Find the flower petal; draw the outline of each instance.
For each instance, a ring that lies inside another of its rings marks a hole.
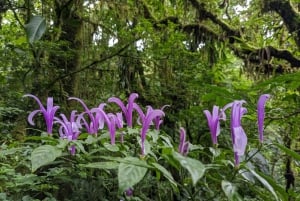
[[[233,130],[235,138],[234,147],[234,152],[236,152],[238,156],[240,156],[244,155],[247,144],[247,137],[242,127],[240,126],[238,127],[234,127]]]
[[[35,124],[33,121],[33,117],[37,114],[41,112],[41,110],[35,110],[31,112],[28,117],[28,121],[30,125],[34,126]]]
[[[263,140],[263,133],[264,127],[263,129],[265,114],[265,105],[266,101],[270,98],[270,95],[268,94],[264,94],[262,95],[261,95],[258,101],[257,108],[258,124],[259,140],[262,144]]]

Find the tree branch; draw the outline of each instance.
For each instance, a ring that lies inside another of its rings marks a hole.
[[[294,38],[296,42],[298,47],[300,47],[300,16],[298,12],[294,9],[289,0],[264,0],[263,3],[263,12],[267,12],[274,11],[281,16],[290,34],[294,34]]]
[[[130,42],[119,49],[115,52],[109,55],[104,56],[98,60],[95,60],[93,61],[89,64],[75,71],[71,72],[67,74],[62,75],[54,79],[49,85],[50,86],[54,85],[57,81],[64,79],[70,76],[81,72],[91,68],[95,65],[101,63],[102,63],[118,55],[122,52],[132,44],[132,42]]]
[[[228,25],[228,24],[221,20],[215,15],[207,10],[204,3],[200,3],[196,0],[189,0],[189,1],[193,7],[197,10],[199,16],[198,19],[201,23],[202,20],[208,19],[210,20],[217,25],[219,25],[222,29],[222,30],[226,32],[226,36],[229,37],[241,37],[240,32],[240,31],[233,28]]]
[[[243,57],[243,53],[245,55],[252,55],[250,58],[248,57],[249,60],[254,63],[259,63],[263,60],[267,60],[267,61],[271,60],[272,57],[279,59],[282,59],[288,62],[293,67],[295,67],[300,68],[300,59],[294,56],[290,51],[283,49],[278,49],[272,46],[267,46],[263,48],[249,49],[248,48],[242,49],[234,49],[234,51],[237,56],[245,59],[245,57]]]

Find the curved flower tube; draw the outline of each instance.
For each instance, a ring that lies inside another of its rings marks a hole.
[[[263,137],[264,130],[264,126],[265,110],[265,105],[266,101],[270,99],[270,95],[268,94],[264,94],[260,96],[258,101],[257,108],[258,125],[259,139],[260,143],[263,143],[264,135]]]
[[[241,105],[246,102],[242,100],[243,101],[235,101],[232,103],[231,110],[231,134],[234,152],[235,160],[235,166],[238,166],[239,164],[239,157],[244,155],[247,143],[247,137],[241,125],[241,118],[247,111],[248,110]]]
[[[61,125],[59,129],[60,138],[65,139],[66,139],[69,141],[77,140],[78,137],[80,133],[80,130],[78,130],[82,127],[77,123],[75,118],[77,117],[75,109],[74,111],[72,111],[70,116],[70,120],[68,120],[66,116],[63,114],[59,115],[61,116],[61,119],[57,117],[54,117],[55,120],[54,123],[58,123]],[[70,149],[71,154],[74,155],[75,155],[76,151],[75,147],[73,144]]]
[[[34,126],[35,124],[33,120],[33,118],[36,114],[41,113],[42,113],[46,123],[47,131],[48,134],[52,134],[53,124],[54,117],[56,112],[59,108],[59,106],[53,106],[53,97],[48,97],[47,100],[47,104],[46,109],[43,105],[39,99],[35,96],[30,94],[27,94],[22,97],[30,97],[36,100],[40,108],[40,109],[32,111],[29,115],[28,118],[29,125],[30,124]]]
[[[83,124],[87,130],[88,133],[93,134],[97,134],[99,128],[103,128],[103,120],[100,118],[103,117],[96,114],[98,113],[94,112],[98,109],[94,108],[90,110],[82,100],[78,98],[74,97],[70,97],[69,100],[75,100],[79,102],[83,107],[85,111],[86,112],[81,113],[78,118],[78,121],[83,122]],[[102,103],[97,107],[103,109],[106,104],[104,103]],[[86,121],[86,120],[84,117],[85,114],[87,114],[89,118],[90,122]],[[96,113],[95,115],[92,113]]]
[[[127,105],[125,107],[125,105],[119,98],[113,97],[109,98],[108,101],[109,102],[113,102],[117,104],[121,109],[125,117],[127,124],[128,127],[132,127],[132,121],[134,102],[135,99],[138,98],[138,94],[137,93],[133,93],[131,94],[130,94]]]
[[[164,116],[165,115],[163,111],[158,109],[152,110],[154,109],[148,109],[146,115],[143,117],[141,117],[142,122],[141,137],[141,146],[142,152],[141,154],[142,156],[145,155],[145,145],[144,145],[146,137],[146,134],[152,122],[155,118]]]
[[[185,156],[188,154],[189,148],[189,143],[190,142],[186,141],[186,132],[184,128],[182,127],[180,127],[180,141],[178,149],[178,152]]]
[[[210,132],[212,141],[214,145],[216,145],[218,144],[217,137],[219,136],[220,132],[220,118],[221,114],[218,106],[213,106],[213,110],[211,114],[210,111],[206,110],[204,110],[204,112],[206,116],[207,119]]]

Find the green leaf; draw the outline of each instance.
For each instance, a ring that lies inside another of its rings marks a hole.
[[[266,189],[267,189],[273,194],[275,199],[278,200],[279,200],[277,195],[274,189],[267,180],[253,170],[251,169],[248,170],[264,185]]]
[[[296,152],[288,148],[283,145],[276,143],[275,144],[275,145],[287,154],[294,158],[295,159],[300,161],[300,155]]]
[[[32,172],[36,171],[38,168],[49,163],[54,161],[57,157],[61,156],[62,152],[61,150],[54,146],[48,145],[43,145],[39,147],[35,148],[31,154],[31,160],[32,168]]]
[[[148,169],[144,167],[133,165],[135,164],[121,163],[120,164],[118,170],[118,178],[119,188],[119,192],[123,192],[129,188],[134,186],[136,184],[142,180],[146,173]]]
[[[145,161],[138,158],[132,157],[129,156],[129,157],[122,158],[118,157],[103,156],[99,156],[102,158],[107,160],[114,161],[122,163],[131,164],[133,165],[142,167],[147,168],[152,168],[152,167],[148,165]]]
[[[28,39],[31,44],[36,41],[40,39],[43,35],[45,33],[46,27],[46,23],[45,19],[41,16],[33,16],[30,20],[30,22],[29,23],[25,25],[25,28]]]
[[[108,150],[112,152],[115,152],[119,151],[119,147],[117,145],[113,145],[107,142],[106,142],[102,144],[104,145],[103,146]]]
[[[153,166],[162,173],[163,173],[164,177],[166,177],[170,182],[172,184],[175,186],[177,186],[176,182],[169,171],[165,168],[159,164],[157,163],[152,163]]]
[[[174,151],[173,153],[173,157],[178,161],[183,168],[187,169],[191,176],[192,177],[193,185],[197,185],[196,184],[200,178],[204,175],[205,171],[205,167],[200,161],[190,158],[183,156],[180,154]]]
[[[105,161],[107,162],[97,162],[85,164],[81,164],[81,166],[89,168],[105,169],[117,169],[119,165],[119,163],[110,161]]]
[[[228,181],[222,180],[222,184],[221,182],[222,188],[223,190],[229,201],[230,200],[234,201],[237,200],[243,200],[239,194],[238,195],[236,187],[232,184],[232,183]]]
[[[71,144],[75,144],[76,148],[77,149],[81,151],[82,153],[87,154],[88,154],[85,150],[85,149],[82,143],[85,143],[83,141],[79,140],[78,140],[71,141]]]
[[[277,195],[281,196],[282,199],[278,199],[281,200],[288,200],[288,195],[285,190],[286,189],[282,188],[279,184],[278,186],[277,182],[274,180],[275,179],[261,172],[255,171],[256,175],[255,173],[254,175],[255,177],[259,176],[265,180],[274,190],[274,193],[275,191]],[[254,171],[253,169],[251,172],[252,174]],[[269,189],[268,189],[269,191],[271,190]]]

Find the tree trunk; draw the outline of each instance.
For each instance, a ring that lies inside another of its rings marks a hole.
[[[57,35],[55,38],[62,44],[60,47],[62,52],[68,52],[68,55],[60,54],[51,55],[50,59],[50,63],[55,67],[60,69],[60,76],[64,77],[61,81],[63,92],[68,96],[76,96],[78,87],[78,75],[76,72],[80,68],[81,62],[81,55],[83,47],[82,38],[83,21],[81,19],[81,15],[83,8],[83,0],[77,0],[61,1],[57,0],[55,3],[56,24],[56,28],[59,30]]]

